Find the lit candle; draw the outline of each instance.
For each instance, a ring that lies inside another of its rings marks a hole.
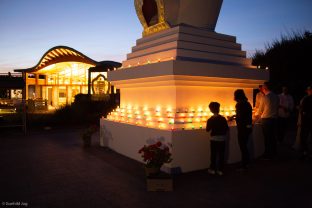
[[[163,118],[159,118],[158,121],[158,122],[162,122],[164,119]]]

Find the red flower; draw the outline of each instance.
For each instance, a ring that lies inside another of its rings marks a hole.
[[[150,167],[160,167],[165,163],[169,163],[172,161],[171,154],[169,150],[169,146],[161,143],[163,142],[158,141],[157,143],[146,146],[145,144],[138,152],[141,156],[142,157],[144,162],[146,162],[146,165]]]

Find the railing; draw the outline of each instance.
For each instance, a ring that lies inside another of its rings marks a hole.
[[[0,73],[0,77],[22,77],[22,73]]]
[[[35,111],[47,111],[48,109],[48,107],[47,100],[39,99],[32,100],[30,99],[28,100],[27,101],[28,111],[32,112]]]
[[[0,99],[0,129],[3,128],[8,128],[21,127],[25,135],[26,133],[26,111],[25,100],[19,99]]]
[[[27,124],[26,126],[27,118],[27,112],[32,113],[38,111],[47,111],[48,109],[47,100],[40,99],[32,100],[27,100],[27,101],[20,99],[0,99],[0,129],[4,128],[8,128],[21,127],[25,135],[26,133],[27,128],[26,130]]]
[[[14,100],[10,99],[0,99],[0,113],[15,113],[16,111],[16,106],[14,102]]]
[[[0,114],[10,113],[14,113],[22,111],[22,99],[0,99]],[[47,111],[48,109],[47,100],[40,99],[36,99],[34,100],[30,99],[26,101],[27,111],[31,112],[40,111]]]

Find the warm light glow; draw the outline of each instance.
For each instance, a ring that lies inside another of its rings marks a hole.
[[[156,107],[156,112],[160,112],[161,111],[161,107],[159,106]]]
[[[213,115],[207,108],[203,109],[202,107],[179,110],[168,108],[166,113],[163,110],[162,106],[157,106],[153,108],[148,109],[146,105],[143,109],[136,106],[134,109],[130,104],[125,108],[118,108],[109,114],[107,118],[109,120],[127,123],[141,126],[145,126],[153,128],[157,128],[169,130],[181,130],[202,129],[206,125],[206,121]],[[222,112],[219,112],[226,116],[235,115],[235,110],[231,108],[222,108]],[[230,110],[224,110],[226,109],[232,109]]]
[[[54,68],[55,68],[55,64],[51,64],[53,65],[50,65],[46,67],[45,66],[45,70],[50,70]]]
[[[162,62],[175,60],[174,59],[174,57],[162,57],[164,58],[159,58],[151,60],[150,59],[137,61],[137,59],[134,63],[133,61],[129,63],[129,62],[124,63],[124,66],[123,66],[117,69],[123,69],[130,68],[134,67],[139,66],[150,64]]]

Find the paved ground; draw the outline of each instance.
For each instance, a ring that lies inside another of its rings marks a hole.
[[[255,161],[253,167],[246,173],[237,172],[233,166],[228,166],[227,173],[224,177],[209,176],[205,171],[200,171],[174,176],[174,192],[147,192],[143,165],[109,150],[99,147],[96,141],[90,149],[81,148],[80,133],[79,128],[70,130],[55,130],[34,132],[27,136],[23,136],[19,133],[9,134],[0,134],[0,202],[22,202],[27,203],[29,207],[85,207],[89,208],[98,207],[139,207],[209,207],[213,208],[228,207],[312,207],[312,163],[297,160],[298,155],[286,147],[280,147],[280,157],[273,161]]]

